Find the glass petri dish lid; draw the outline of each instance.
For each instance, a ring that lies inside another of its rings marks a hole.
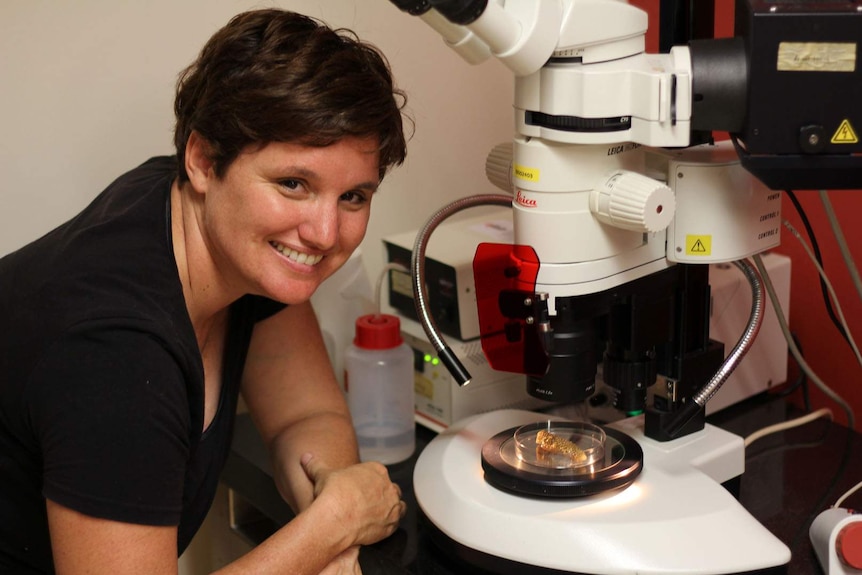
[[[550,469],[575,469],[591,466],[603,460],[605,453],[606,433],[601,427],[585,422],[561,421],[547,420],[524,425],[514,431],[515,452],[518,459],[526,464],[537,468]]]

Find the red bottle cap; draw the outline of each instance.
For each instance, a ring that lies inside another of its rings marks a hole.
[[[397,316],[385,314],[370,314],[359,317],[356,321],[355,337],[353,342],[358,348],[376,350],[389,349],[399,346],[403,341],[400,329],[400,321]]]
[[[854,521],[844,526],[839,533],[836,539],[836,550],[838,555],[845,564],[855,569],[862,569],[862,521]]]

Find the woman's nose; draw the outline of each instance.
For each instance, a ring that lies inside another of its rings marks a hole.
[[[337,203],[333,205],[329,202],[315,202],[312,208],[306,214],[304,220],[299,229],[300,237],[311,246],[321,250],[327,250],[333,247],[337,241],[339,222]]]

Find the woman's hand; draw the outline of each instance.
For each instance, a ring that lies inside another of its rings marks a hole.
[[[392,482],[384,465],[376,462],[359,463],[342,469],[330,469],[310,453],[305,453],[300,461],[305,472],[314,486],[314,505],[324,505],[352,535],[353,545],[365,545],[372,544],[390,535],[396,530],[399,521],[406,511],[406,505],[401,499],[401,491],[398,485]]]

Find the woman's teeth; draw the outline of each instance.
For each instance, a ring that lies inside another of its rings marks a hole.
[[[322,255],[313,255],[300,252],[291,249],[275,242],[269,242],[276,250],[289,259],[298,263],[313,266],[320,262],[323,257]]]

